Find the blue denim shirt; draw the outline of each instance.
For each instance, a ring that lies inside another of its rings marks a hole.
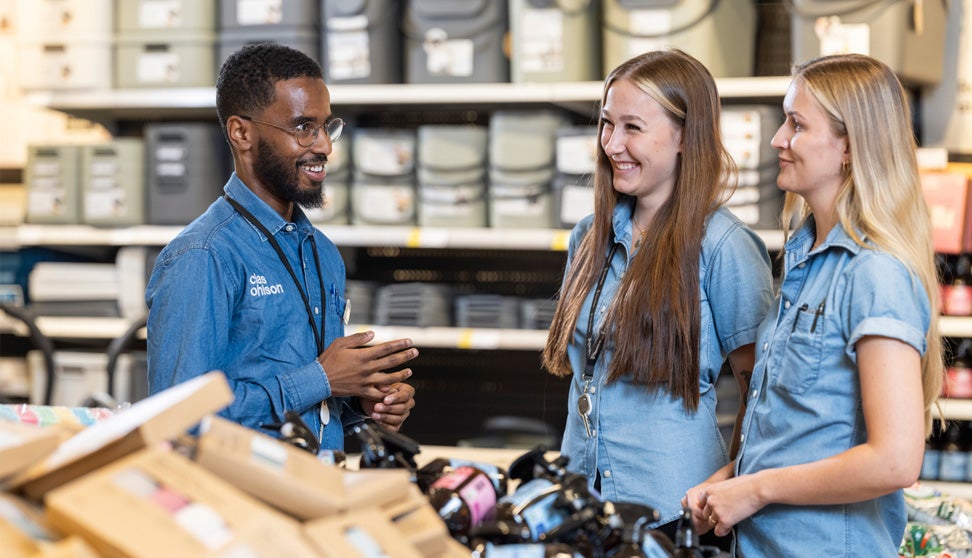
[[[791,237],[786,245],[784,278],[775,309],[759,327],[756,360],[743,427],[744,438],[736,463],[736,475],[819,460],[847,450],[867,441],[854,344],[864,336],[875,335],[901,340],[923,354],[926,349],[925,335],[931,320],[930,304],[921,282],[900,261],[886,253],[857,245],[840,226],[834,227],[820,247],[810,252],[815,236],[812,218]],[[737,550],[744,558],[815,556],[839,557],[862,556],[896,557],[907,519],[901,490],[879,498],[849,505],[797,506],[771,504],[736,526]]]
[[[593,405],[589,418],[595,435],[589,439],[577,409],[577,400],[584,390],[585,338],[593,292],[588,293],[567,353],[573,369],[568,406],[568,415],[561,451],[569,458],[568,469],[587,475],[592,484],[597,472],[601,473],[601,495],[608,501],[642,503],[658,510],[664,523],[677,519],[681,510],[680,501],[687,489],[699,483],[728,462],[728,453],[717,423],[715,383],[728,353],[755,340],[756,329],[772,301],[772,278],[768,254],[760,238],[724,208],[709,217],[700,256],[701,335],[700,340],[700,401],[697,413],[686,412],[681,399],[674,398],[665,390],[651,390],[626,378],[606,383],[607,365],[613,354],[612,336],[607,336],[601,357],[596,362],[590,393]],[[597,310],[596,329],[613,299],[629,261],[626,247],[630,245],[632,204],[630,199],[618,204],[614,216],[615,242],[621,243],[610,266]],[[590,215],[574,226],[569,246],[568,263],[593,221]]]
[[[296,285],[265,236],[221,197],[166,246],[158,257],[145,294],[149,310],[147,332],[149,388],[152,394],[211,370],[223,370],[236,397],[233,403],[218,414],[244,425],[273,435],[259,425],[282,420],[285,410],[298,411],[326,449],[343,449],[342,414],[347,424],[354,420],[345,400],[334,400],[325,372],[317,360],[318,350],[305,307]],[[345,266],[336,246],[311,224],[298,207],[290,224],[247,188],[234,173],[223,190],[250,212],[276,237],[309,298],[319,328],[323,314],[325,347],[343,334]],[[321,293],[310,238],[315,239],[325,293]],[[322,428],[321,402],[327,400],[328,425]]]

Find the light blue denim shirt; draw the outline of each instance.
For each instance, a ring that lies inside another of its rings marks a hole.
[[[812,218],[787,241],[784,278],[775,311],[759,326],[757,356],[743,427],[744,438],[736,463],[736,475],[816,461],[842,452],[867,441],[855,347],[863,336],[875,335],[901,340],[923,354],[927,348],[925,335],[931,320],[930,304],[920,280],[898,260],[884,252],[859,246],[837,225],[818,248],[810,252],[815,236]],[[883,497],[848,505],[808,506],[769,505],[736,526],[737,554],[746,558],[814,556],[839,557],[861,556],[896,557],[907,519],[901,490]]]
[[[265,236],[221,197],[166,246],[158,257],[145,294],[149,310],[147,332],[149,388],[152,394],[211,370],[222,370],[226,375],[236,400],[219,415],[272,435],[259,424],[281,421],[285,410],[296,410],[319,437],[323,449],[343,449],[342,414],[347,424],[355,420],[345,400],[333,400],[327,377],[317,359],[318,351],[305,307],[296,285]],[[276,237],[307,294],[319,328],[323,314],[325,346],[343,334],[345,266],[336,246],[311,224],[298,207],[290,223],[248,189],[234,173],[223,190],[250,212]],[[325,293],[321,293],[310,238],[315,239]],[[322,429],[321,402],[327,399],[328,425]]]
[[[687,489],[699,483],[728,462],[727,449],[717,424],[715,383],[728,353],[755,340],[756,329],[772,301],[772,281],[769,257],[761,239],[724,208],[709,217],[700,257],[701,336],[700,341],[700,402],[697,412],[686,412],[681,399],[674,398],[665,390],[654,390],[632,383],[629,377],[606,383],[607,367],[615,349],[610,335],[596,364],[589,393],[593,403],[590,419],[595,436],[589,438],[577,409],[577,399],[584,391],[585,339],[593,292],[588,292],[567,354],[573,369],[568,406],[568,415],[561,451],[569,458],[568,469],[587,475],[592,484],[596,471],[601,475],[601,494],[607,501],[643,503],[658,510],[664,523],[677,519],[681,510],[680,501]],[[632,199],[626,198],[617,205],[614,216],[615,242],[621,243],[612,261],[598,305],[595,328],[599,328],[630,261],[627,251],[631,238]],[[592,215],[577,223],[571,235],[567,265],[592,222]]]

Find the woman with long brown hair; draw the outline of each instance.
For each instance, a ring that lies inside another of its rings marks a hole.
[[[594,180],[595,210],[572,230],[564,281],[542,362],[552,374],[571,378],[568,416],[561,452],[569,458],[569,469],[585,474],[606,500],[636,502],[657,508],[671,535],[685,491],[727,463],[730,453],[720,433],[715,410],[715,382],[727,359],[745,394],[747,372],[752,369],[754,333],[772,298],[770,262],[762,240],[720,204],[730,192],[735,168],[721,141],[719,96],[711,73],[695,59],[678,49],[645,53],[621,64],[606,78],[598,127],[600,143]]]

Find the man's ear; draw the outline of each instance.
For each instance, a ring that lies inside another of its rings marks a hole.
[[[251,135],[252,127],[248,126],[245,120],[235,115],[229,117],[226,122],[227,132],[227,136],[230,142],[236,150],[242,152],[250,149],[254,140]]]

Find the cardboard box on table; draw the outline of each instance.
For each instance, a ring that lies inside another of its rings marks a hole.
[[[202,466],[240,489],[277,508],[303,520],[316,519],[350,509],[391,504],[407,498],[412,484],[405,470],[381,470],[347,471],[336,466],[322,462],[306,451],[262,433],[212,415],[202,422],[194,459]]]
[[[379,510],[371,509],[341,514],[305,523],[303,533],[318,553],[325,558],[368,558],[374,556],[393,558],[421,558],[425,555],[403,538],[401,534]]]
[[[57,428],[43,428],[26,424],[6,421],[0,421],[0,478],[13,474],[39,461],[54,451],[60,442],[62,430]]]
[[[48,525],[41,507],[9,493],[0,493],[0,554],[5,558],[98,558],[97,553],[80,538],[73,536],[65,537]]]
[[[383,516],[387,518],[398,532],[399,536],[413,545],[425,556],[436,556],[447,552],[447,541],[452,538],[442,518],[430,504],[428,498],[416,485],[412,484],[407,498],[392,505],[381,508]]]
[[[212,371],[139,401],[127,409],[85,429],[64,442],[45,459],[11,478],[9,488],[23,493],[31,499],[39,500],[49,491],[133,452],[175,438],[197,423],[201,418],[226,406],[232,401],[233,395],[222,372]]]
[[[237,556],[314,558],[318,555],[301,535],[299,522],[261,503],[181,454],[158,447],[141,450],[49,492],[45,498],[47,520],[57,529],[83,538],[104,556],[145,558],[182,556],[198,558]]]

